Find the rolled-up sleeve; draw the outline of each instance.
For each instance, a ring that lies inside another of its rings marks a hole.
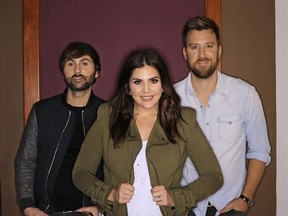
[[[247,97],[247,104],[245,112],[247,112],[246,126],[247,146],[247,150],[246,159],[256,159],[262,161],[268,166],[271,160],[270,153],[271,149],[267,132],[267,127],[264,113],[261,101],[259,96],[254,87],[251,86],[249,93]]]

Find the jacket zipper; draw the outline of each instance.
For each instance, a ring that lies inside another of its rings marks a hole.
[[[86,131],[84,121],[84,110],[83,109],[81,113],[82,125],[83,129],[84,139],[86,136]]]
[[[54,154],[48,170],[47,177],[46,175],[45,185],[46,197],[48,201],[48,204],[45,210],[45,212],[47,212],[50,206],[50,202],[47,192],[48,179],[53,165],[54,163],[55,158],[59,148],[60,144],[64,131],[65,131],[70,120],[71,115],[71,111],[69,111],[69,115],[65,125],[61,133],[60,139],[59,139],[55,152],[54,150]]]
[[[83,109],[81,113],[81,118],[83,131],[84,139],[86,136],[86,131],[84,121],[84,111]],[[82,200],[82,204],[83,208],[85,205],[85,200],[84,196],[85,196],[83,193]]]

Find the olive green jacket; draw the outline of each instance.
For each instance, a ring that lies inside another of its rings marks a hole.
[[[196,120],[196,113],[194,109],[190,108],[182,108],[181,113],[184,120],[178,123],[178,129],[183,139],[179,139],[176,144],[170,143],[165,134],[158,121],[154,125],[149,137],[146,150],[147,163],[152,187],[159,185],[164,185],[171,195],[175,203],[174,207],[161,206],[160,208],[163,215],[168,216],[176,215],[183,216],[201,200],[216,192],[223,185],[223,180],[222,173],[217,160],[212,150],[200,128]],[[98,204],[102,213],[106,215],[127,216],[127,208],[126,204],[120,204],[108,201],[107,198],[113,188],[114,189],[121,183],[129,183],[133,185],[134,177],[133,164],[142,146],[141,138],[136,125],[135,120],[130,121],[129,134],[121,147],[115,149],[109,131],[109,106],[107,103],[99,106],[97,119],[90,129],[83,143],[73,170],[73,182],[78,188],[90,197],[92,201]],[[182,172],[187,156],[190,157],[199,174],[199,178],[190,184],[184,187],[180,187],[180,181],[182,177]],[[97,179],[95,174],[103,156],[104,163],[104,182]]]

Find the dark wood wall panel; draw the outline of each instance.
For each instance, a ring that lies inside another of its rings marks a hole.
[[[33,103],[39,100],[40,96],[40,87],[39,78],[40,74],[39,67],[39,33],[39,1],[31,0],[23,0],[23,47],[24,79],[24,122],[26,122],[30,110]]]

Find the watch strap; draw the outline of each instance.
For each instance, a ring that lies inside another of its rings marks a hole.
[[[239,198],[240,198],[247,203],[249,207],[252,207],[254,203],[253,200],[251,200],[247,197],[245,195],[241,194]]]

